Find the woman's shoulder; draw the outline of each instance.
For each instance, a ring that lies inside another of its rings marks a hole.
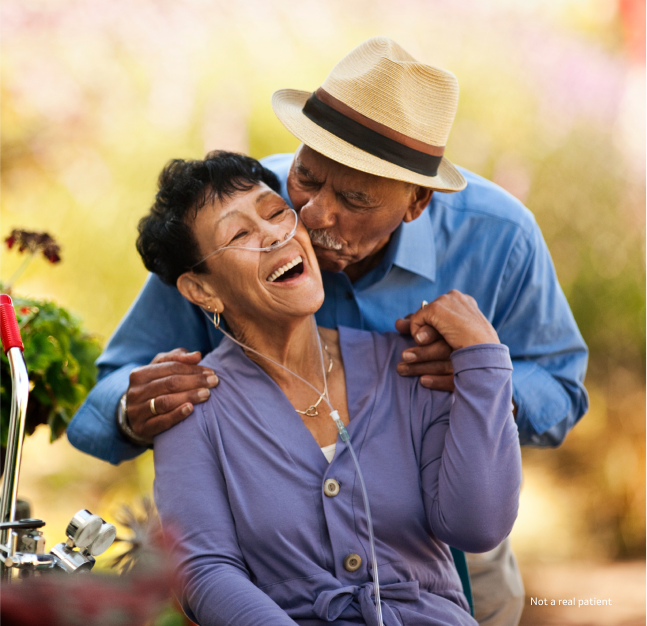
[[[201,366],[213,368],[213,365],[220,364],[226,364],[231,361],[237,361],[242,354],[242,352],[235,343],[225,336],[215,348],[204,356],[200,363]]]
[[[376,362],[384,364],[390,363],[395,360],[397,364],[401,360],[401,353],[408,348],[412,347],[416,344],[410,336],[405,336],[395,332],[379,333],[381,332],[356,329],[340,326],[339,331],[339,341],[342,348],[367,358],[367,350],[374,350]]]
[[[227,337],[224,337],[218,346],[204,357],[199,364],[214,371],[219,378],[220,382],[216,389],[221,389],[221,384],[228,381],[239,380],[252,376],[253,377],[258,374],[258,369],[255,365],[245,354],[241,347]],[[223,389],[228,385],[222,385]]]

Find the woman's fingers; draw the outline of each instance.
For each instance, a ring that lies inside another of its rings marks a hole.
[[[453,289],[448,293],[442,295],[412,315],[410,326],[410,332],[419,344],[429,343],[426,336],[428,327],[432,327],[454,349],[485,343],[499,343],[498,335],[490,323],[480,310],[474,298]]]
[[[423,345],[431,343],[437,340],[441,336],[433,327],[426,325],[416,327],[416,334],[415,338],[418,344]],[[411,325],[412,317],[417,314],[410,314],[403,318],[396,320],[395,327],[397,331],[404,335],[408,335],[412,334]]]
[[[403,334],[411,334],[418,345],[403,351],[402,360],[397,367],[399,374],[405,376],[419,376],[421,384],[427,388],[446,391],[454,391],[453,371],[450,357],[453,350],[481,343],[499,343],[497,333],[485,316],[481,313],[475,300],[455,289],[420,308],[417,312],[396,321],[396,329]]]
[[[396,320],[395,325],[396,330],[402,334],[406,335],[410,335],[410,319],[412,315],[411,313],[404,318],[400,318]]]
[[[428,345],[420,346],[416,346],[406,349],[402,354],[402,361],[405,363],[422,363],[430,361],[449,360],[452,350],[445,340],[441,338]]]

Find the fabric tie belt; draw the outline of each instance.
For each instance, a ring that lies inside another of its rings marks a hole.
[[[360,586],[348,586],[333,590],[327,590],[320,593],[313,607],[314,613],[321,619],[329,622],[338,619],[344,610],[351,606],[359,611],[367,626],[378,626],[377,615],[374,599],[374,584],[370,582]],[[411,581],[389,584],[380,586],[380,595],[382,599],[387,599],[403,601],[417,601],[420,597],[418,581]],[[382,603],[383,626],[401,626],[401,622],[390,607],[386,604]]]

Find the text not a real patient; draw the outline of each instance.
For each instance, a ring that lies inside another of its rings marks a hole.
[[[580,599],[576,599],[575,597],[568,599],[551,599],[535,597],[531,597],[530,601],[531,605],[546,606],[576,606],[580,607],[585,606],[612,606],[611,598],[606,598],[602,599],[594,597]]]

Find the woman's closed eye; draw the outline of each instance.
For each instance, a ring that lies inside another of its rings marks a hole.
[[[234,242],[242,239],[249,234],[249,231],[245,230],[241,230],[231,239],[227,245],[231,245]]]
[[[256,232],[256,228],[250,229],[246,227],[241,227],[239,231],[228,240],[224,247],[235,245],[246,239],[254,233]],[[289,212],[287,205],[281,207],[270,212],[267,216],[262,218],[265,222],[281,223]]]
[[[273,220],[277,218],[282,218],[285,214],[288,209],[286,208],[288,207],[283,207],[272,213],[269,219]]]

